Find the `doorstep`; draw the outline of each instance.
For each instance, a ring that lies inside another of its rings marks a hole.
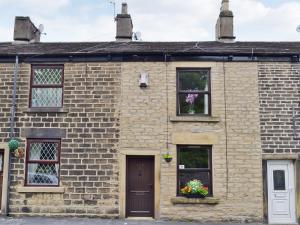
[[[153,221],[156,220],[152,217],[127,217],[126,220],[142,220]]]

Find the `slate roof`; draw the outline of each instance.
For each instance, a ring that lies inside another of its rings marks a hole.
[[[274,55],[282,56],[293,55],[300,55],[300,42],[245,42],[223,43],[213,41],[209,42],[51,42],[46,42],[26,44],[17,44],[10,42],[0,43],[0,55],[1,57],[16,55],[14,54],[27,55],[95,55],[120,54],[162,54],[166,53],[170,54],[187,55],[250,55],[250,54],[263,56]]]

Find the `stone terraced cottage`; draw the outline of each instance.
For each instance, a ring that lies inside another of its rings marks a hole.
[[[16,17],[14,37],[14,42],[0,43],[0,199],[1,213],[5,215],[74,216],[113,218],[139,217],[144,218],[208,221],[263,221],[271,223],[296,223],[300,214],[299,182],[300,178],[298,157],[300,149],[299,118],[300,62],[300,42],[235,42],[233,34],[233,15],[228,6],[228,0],[223,0],[220,14],[216,27],[216,41],[204,42],[152,42],[132,41],[132,22],[125,3],[122,7],[122,13],[117,15],[117,33],[115,42],[45,43],[39,41],[40,32],[27,17]],[[208,196],[204,198],[185,198],[180,191],[191,179],[199,179],[208,188]],[[9,152],[8,143],[12,137],[18,139],[20,145],[17,156]],[[169,163],[162,157],[167,153],[174,158]]]

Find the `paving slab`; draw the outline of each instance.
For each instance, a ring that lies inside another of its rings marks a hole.
[[[67,218],[61,218],[39,217],[17,217],[19,218],[11,217],[0,217],[0,225],[263,225],[260,223],[208,223],[186,222],[169,221],[155,220],[132,220],[128,219],[124,220],[116,219],[105,219],[83,218],[77,218],[73,217]]]

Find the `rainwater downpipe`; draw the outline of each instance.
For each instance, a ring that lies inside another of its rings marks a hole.
[[[297,127],[296,120],[298,116],[298,115],[297,111],[298,112],[297,108],[300,106],[300,101],[297,106],[292,105],[292,123],[293,135],[293,139],[296,140],[300,140],[300,138],[297,134]],[[299,66],[298,71],[298,75],[300,75],[300,63],[297,65]],[[298,57],[298,62],[300,62],[300,54]]]
[[[14,129],[15,121],[16,103],[17,82],[19,66],[19,59],[18,55],[16,55],[14,71],[13,84],[13,88],[12,105],[11,109],[10,128],[10,139],[14,138],[15,136]],[[9,152],[8,156],[9,158],[8,173],[7,192],[7,198],[6,215],[9,215],[9,195],[10,191],[11,175],[11,155]]]

